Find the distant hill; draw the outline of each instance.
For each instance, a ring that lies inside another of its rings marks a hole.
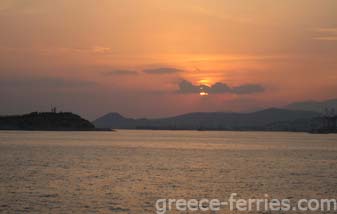
[[[97,130],[93,124],[77,115],[70,113],[58,113],[48,112],[42,113],[34,112],[29,114],[24,115],[8,116],[0,116],[0,130],[35,130],[58,131],[92,131]]]
[[[310,101],[298,102],[290,104],[285,107],[287,109],[294,110],[298,110],[313,111],[322,113],[324,112],[326,108],[333,108],[337,110],[337,99],[330,99],[332,100],[320,101],[322,102],[314,101]]]
[[[178,116],[158,119],[138,119],[126,118],[117,113],[109,113],[93,121],[94,125],[99,128],[128,129],[154,129],[177,130],[268,130],[291,131],[293,121],[307,121],[301,123],[301,127],[304,123],[308,123],[312,118],[319,117],[320,113],[309,111],[304,111],[281,109],[272,108],[251,113],[236,113],[214,112],[206,113],[199,112],[186,114]],[[302,131],[297,128],[293,126],[293,131]]]

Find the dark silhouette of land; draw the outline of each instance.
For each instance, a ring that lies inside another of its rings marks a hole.
[[[329,99],[331,100],[317,101],[305,101],[292,103],[285,106],[285,109],[294,110],[301,110],[312,111],[321,113],[325,114],[326,109],[337,109],[337,99]]]
[[[98,129],[90,122],[73,113],[63,113],[65,112],[56,113],[56,110],[51,112],[43,112],[41,113],[35,112],[28,114],[23,115],[7,116],[0,116],[0,130],[30,130],[39,131],[37,130],[46,131],[90,131],[109,130],[107,129]]]
[[[191,113],[173,117],[154,119],[138,119],[126,118],[118,113],[109,113],[93,121],[93,124],[97,127],[102,128],[125,129],[141,129],[164,130],[218,130],[241,131],[286,131],[309,132],[315,129],[319,129],[322,125],[320,113],[311,111],[293,110],[272,108],[250,113],[227,113],[223,112],[197,113]]]
[[[160,130],[216,130],[239,131],[286,131],[299,132],[322,133],[337,133],[337,112],[332,108],[326,108],[323,114],[318,111],[298,110],[271,108],[249,113],[217,112],[202,112],[190,113],[172,117],[153,119],[136,119],[124,117],[118,113],[109,113],[97,119],[91,123],[77,115],[69,112],[57,112],[56,108],[52,108],[51,112],[35,112],[23,115],[5,116],[0,116],[0,130],[33,130],[56,131],[110,131],[113,129],[137,129]],[[307,102],[297,104],[292,104],[298,108],[303,107],[308,108]],[[308,107],[312,108],[314,104],[310,103]],[[328,102],[334,104],[334,100]],[[317,107],[315,103],[313,107]]]
[[[333,108],[326,108],[322,116],[319,118],[318,119],[320,122],[320,126],[312,128],[311,133],[323,134],[326,133],[337,133],[337,113],[335,109]]]

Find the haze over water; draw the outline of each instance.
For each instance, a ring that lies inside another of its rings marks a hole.
[[[248,132],[146,131],[133,131],[119,130],[115,132],[28,132],[4,131],[0,132],[0,213],[155,213],[155,200],[162,198],[179,198],[192,199],[211,198],[227,199],[231,193],[237,193],[242,198],[262,197],[267,193],[273,198],[289,198],[293,200],[304,198],[335,198],[337,194],[337,159],[337,135],[312,135],[304,133]],[[220,213],[230,212],[223,209]]]

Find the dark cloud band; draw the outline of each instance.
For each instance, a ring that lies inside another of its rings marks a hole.
[[[186,94],[191,93],[196,93],[205,92],[209,94],[219,94],[223,93],[242,94],[248,94],[259,93],[265,91],[264,87],[258,84],[247,84],[234,87],[229,86],[224,83],[217,82],[211,86],[203,85],[195,85],[188,81],[184,80],[179,83],[179,88],[178,93],[182,93]]]
[[[162,67],[163,68],[147,69],[143,70],[143,73],[152,74],[169,74],[182,72],[182,70],[176,68]]]

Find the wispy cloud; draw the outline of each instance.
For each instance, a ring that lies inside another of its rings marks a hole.
[[[335,28],[317,28],[316,31],[319,32],[337,33],[337,27],[333,27]]]
[[[104,75],[108,75],[106,76],[113,75],[136,75],[140,74],[136,71],[132,70],[112,70],[110,71],[105,71],[101,73]]]
[[[337,36],[321,36],[319,37],[315,37],[312,39],[316,40],[331,41],[337,41]]]
[[[104,54],[108,54],[112,52],[112,49],[108,47],[96,46],[91,49],[91,50],[93,53]]]
[[[68,52],[77,53],[94,54],[101,54],[105,55],[112,54],[113,52],[112,48],[103,46],[95,46],[91,47],[67,47],[59,48],[47,49],[57,52]]]
[[[163,68],[147,69],[143,70],[144,73],[151,74],[169,74],[182,72],[184,70],[182,70],[175,68],[165,67],[161,67]]]
[[[334,28],[319,28],[315,29],[315,33],[319,35],[313,37],[314,40],[331,41],[337,41],[337,27],[332,27]]]

